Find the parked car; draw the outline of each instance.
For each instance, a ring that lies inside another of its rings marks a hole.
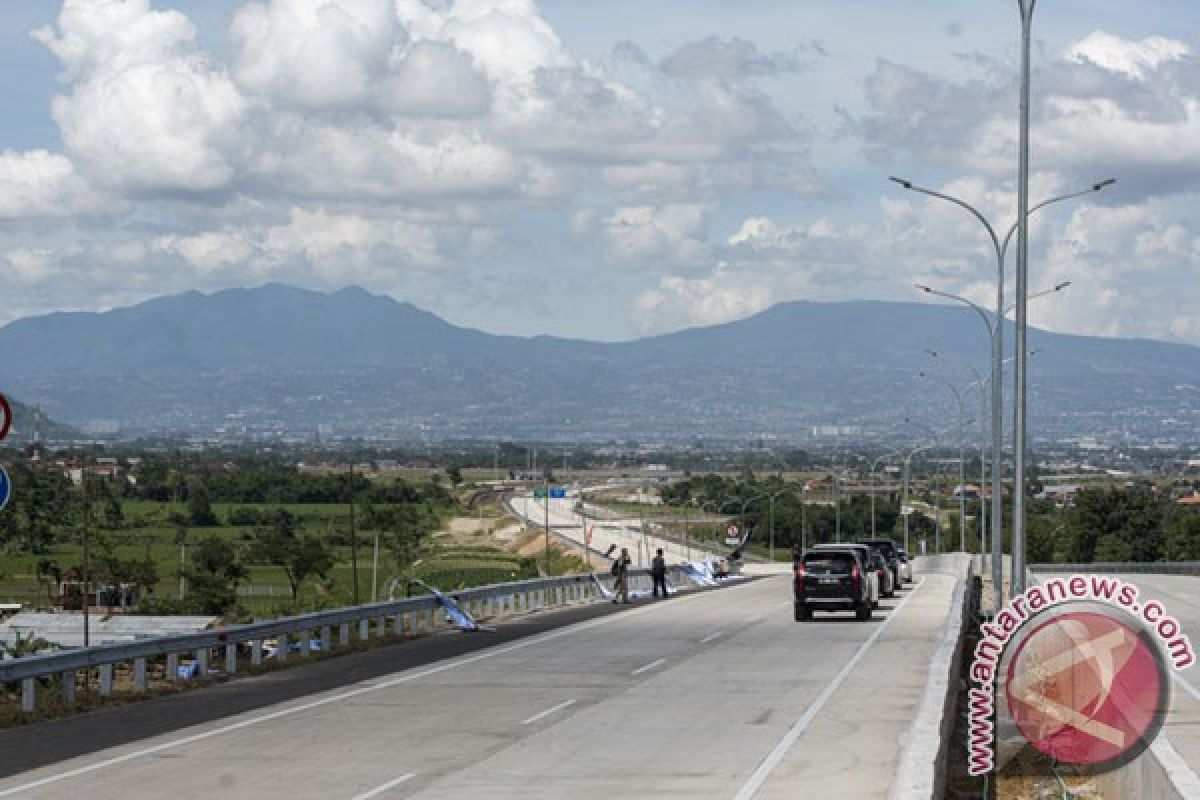
[[[898,548],[894,540],[887,538],[870,538],[858,540],[860,543],[881,550],[893,574],[894,584],[897,586],[901,585],[901,579],[898,555]]]
[[[863,560],[861,550],[850,546],[836,547],[818,547],[805,552],[794,566],[794,616],[796,621],[809,621],[814,610],[827,611],[852,610],[860,621],[869,620],[872,615],[872,571]]]
[[[857,543],[824,543],[816,545],[814,549],[842,549],[847,548],[855,550],[859,554],[860,560],[863,565],[871,599],[871,608],[878,608],[882,590],[882,583],[877,569],[871,568],[871,548]]]
[[[907,552],[905,548],[897,548],[898,559],[900,564],[900,573],[902,582],[910,583],[913,581],[912,566]]]
[[[881,550],[871,548],[869,565],[874,569],[878,577],[880,596],[886,598],[894,598],[898,582]]]

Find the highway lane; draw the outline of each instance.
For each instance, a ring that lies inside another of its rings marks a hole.
[[[61,798],[273,798],[596,798],[629,793],[655,797],[746,798],[794,797],[797,788],[819,790],[810,796],[886,797],[904,739],[923,693],[931,655],[943,630],[956,580],[930,574],[920,587],[903,593],[871,624],[838,614],[807,625],[791,621],[789,578],[785,574],[716,591],[677,596],[539,635],[55,764],[0,781],[0,797]]]
[[[578,500],[576,496],[549,500],[527,496],[513,497],[510,505],[513,511],[535,527],[542,527],[546,520],[546,503],[549,502],[549,522],[552,533],[567,540],[577,548],[583,548],[585,526],[592,531],[591,552],[602,554],[611,546],[628,548],[636,566],[648,566],[656,548],[662,548],[668,563],[681,563],[687,560],[713,559],[720,556],[697,546],[688,547],[654,535],[650,523],[643,538],[640,519],[600,519],[590,516],[585,517],[574,510]]]

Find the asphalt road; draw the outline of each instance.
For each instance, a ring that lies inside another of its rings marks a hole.
[[[956,580],[937,574],[887,602],[871,623],[856,623],[849,614],[822,616],[814,623],[792,622],[790,580],[784,575],[620,609],[587,610],[576,624],[494,643],[480,637],[455,634],[303,667],[330,682],[340,670],[344,685],[308,693],[205,721],[177,720],[185,726],[24,771],[0,781],[0,797],[117,799],[210,798],[597,798],[616,796],[713,798],[886,797],[928,677],[930,660],[944,629]],[[108,744],[104,730],[120,736],[128,713],[169,715],[171,698],[93,715],[90,732],[95,748]],[[404,660],[419,647],[463,647],[460,654],[415,666]],[[39,749],[46,727],[26,728],[26,752]],[[68,719],[48,742],[66,738],[85,721]],[[197,693],[234,691],[234,684]]]
[[[579,548],[583,547],[585,525],[592,534],[590,548],[593,553],[604,554],[610,546],[628,548],[635,566],[648,566],[655,549],[662,548],[667,562],[671,564],[707,558],[711,560],[718,556],[697,546],[688,547],[653,534],[651,524],[647,523],[646,537],[642,535],[641,520],[636,518],[624,519],[584,517],[573,511],[579,497],[573,495],[560,499],[535,499],[527,494],[513,498],[510,504],[511,509],[533,527],[543,526],[547,518],[546,502],[549,502],[548,518],[552,533],[566,540]]]

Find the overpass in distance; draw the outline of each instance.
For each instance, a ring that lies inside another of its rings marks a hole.
[[[560,611],[543,611],[501,625],[495,633],[445,633],[276,673],[0,733],[0,798],[341,798],[605,798],[614,796],[720,798],[907,797],[903,790],[931,778],[938,737],[928,735],[930,696],[940,718],[942,702],[933,686],[947,646],[956,639],[963,570],[927,562],[917,566],[917,582],[883,603],[872,622],[856,622],[850,614],[827,615],[805,625],[793,622],[790,573],[775,574],[716,590],[692,592],[618,608],[606,603]],[[325,675],[326,683],[290,693],[283,688],[307,675]],[[243,701],[248,693],[284,699],[256,707]]]

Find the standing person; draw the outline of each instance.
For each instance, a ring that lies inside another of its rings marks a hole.
[[[667,597],[666,578],[666,566],[662,548],[658,548],[655,556],[652,561],[651,569],[651,573],[653,581],[653,589],[652,593],[653,597],[657,597],[660,590],[664,599]]]
[[[620,554],[614,562],[612,569],[612,573],[615,577],[613,589],[613,603],[622,602],[626,604],[630,603],[628,582],[631,560],[627,548],[622,548]]]

